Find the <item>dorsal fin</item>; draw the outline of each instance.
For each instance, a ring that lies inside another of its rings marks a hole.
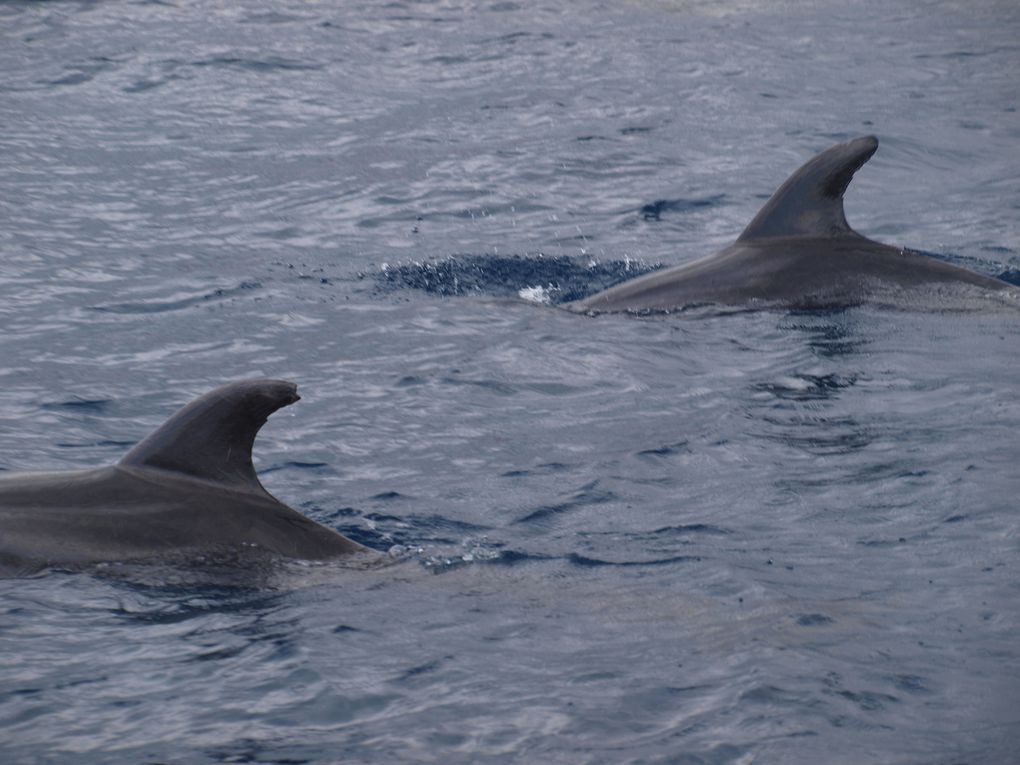
[[[271,413],[299,400],[295,383],[279,380],[258,379],[235,382],[222,386],[196,399],[181,409],[159,428],[134,447],[120,462],[121,466],[157,468],[250,490],[264,491],[257,478],[251,459],[254,438]]]
[[[843,203],[843,195],[854,174],[877,151],[878,141],[875,136],[866,136],[833,146],[810,160],[793,173],[772,196],[738,238],[737,242],[760,238],[796,236],[831,237],[853,233],[845,218]]]

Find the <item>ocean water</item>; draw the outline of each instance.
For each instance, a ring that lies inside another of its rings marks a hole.
[[[270,586],[224,587],[106,572],[0,580],[0,761],[7,763],[774,763],[1011,764],[1020,753],[1020,404],[1017,393],[1020,324],[1015,313],[878,310],[673,317],[579,316],[517,297],[521,285],[552,300],[658,264],[678,264],[728,245],[793,168],[836,141],[873,132],[882,144],[846,193],[847,217],[860,232],[993,274],[1020,269],[1020,12],[1014,2],[551,2],[52,2],[0,3],[0,469],[78,469],[112,462],[189,399],[229,380],[265,375],[296,380],[303,401],[272,416],[255,445],[256,465],[267,488],[295,508],[392,557],[378,570],[292,564]]]

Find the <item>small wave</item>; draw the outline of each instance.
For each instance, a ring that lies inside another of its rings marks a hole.
[[[514,524],[531,523],[537,521],[544,521],[563,514],[588,505],[605,503],[615,499],[615,494],[608,490],[597,488],[597,481],[584,486],[568,501],[555,504],[541,506],[513,522]]]
[[[311,64],[296,60],[274,56],[262,58],[252,58],[241,56],[222,55],[192,62],[190,66],[199,67],[218,67],[237,68],[261,73],[279,71],[295,71],[318,70],[323,68],[321,64]]]
[[[48,411],[73,410],[84,410],[94,412],[101,412],[107,409],[112,402],[112,399],[86,399],[77,397],[66,401],[49,403],[42,404],[41,408]]]
[[[249,291],[261,288],[261,284],[257,282],[243,282],[233,288],[219,288],[198,294],[187,295],[168,300],[145,300],[138,302],[130,302],[91,306],[89,310],[103,313],[122,314],[147,314],[168,312],[186,309],[204,303],[228,298]]]
[[[51,86],[70,86],[88,83],[99,75],[109,70],[120,62],[104,57],[93,57],[86,63],[65,66],[66,75],[47,81],[43,84]]]
[[[666,457],[678,454],[691,453],[687,439],[670,444],[662,445],[662,446],[643,450],[637,453],[637,457]]]
[[[501,474],[501,477],[521,477],[533,475],[547,475],[568,470],[571,466],[564,463],[554,462],[540,464],[531,469],[518,469],[505,472]]]
[[[721,527],[708,524],[697,523],[695,524],[685,524],[674,526],[663,527],[655,530],[653,533],[659,535],[686,534],[694,534],[727,535],[733,533],[731,530]]]
[[[658,566],[681,562],[700,562],[702,557],[685,555],[640,561],[608,561],[573,553],[567,556],[567,560],[572,564],[583,567],[625,567]]]
[[[328,467],[328,463],[320,462],[287,461],[282,463],[272,465],[259,471],[259,475],[263,475],[282,470],[292,469],[293,468],[305,470],[314,470]]]

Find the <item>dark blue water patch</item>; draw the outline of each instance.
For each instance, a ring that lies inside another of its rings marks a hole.
[[[837,672],[829,672],[821,679],[822,692],[830,696],[846,700],[855,705],[860,711],[867,712],[885,711],[886,705],[900,703],[900,698],[889,694],[867,691],[853,691],[845,687],[843,677]],[[834,726],[839,727],[848,725],[875,727],[858,720],[852,721],[842,715],[838,715],[830,720]]]
[[[66,401],[45,403],[39,408],[50,411],[60,411],[64,410],[81,411],[100,413],[107,410],[113,399],[88,399],[77,397]]]
[[[936,58],[941,59],[958,60],[972,58],[977,58],[991,56],[1004,52],[1013,52],[1014,49],[1010,47],[990,45],[979,50],[970,51],[966,50],[958,50],[941,53],[929,54],[930,53],[914,54],[915,60],[923,60]]]
[[[263,58],[251,58],[240,56],[217,56],[206,59],[189,62],[191,67],[218,67],[235,68],[262,73],[282,71],[297,71],[318,70],[324,67],[320,64],[312,64],[276,56],[271,56]]]
[[[313,503],[303,503],[301,506],[304,511],[309,514],[314,514],[319,518],[325,518],[331,520],[343,518],[361,517],[361,512],[352,507],[347,506],[326,511],[320,508]]]
[[[719,535],[728,535],[733,533],[731,530],[721,527],[708,524],[697,523],[695,524],[685,524],[673,526],[662,527],[654,530],[652,533],[658,535],[679,535],[696,534]]]
[[[69,72],[63,76],[40,84],[51,86],[79,85],[90,81],[119,62],[105,57],[92,57],[88,63],[65,67]]]
[[[554,557],[535,553],[529,553],[518,550],[504,549],[499,552],[499,555],[483,562],[489,565],[497,565],[510,567],[529,564],[543,563],[554,559]]]
[[[373,522],[374,523],[396,523],[405,524],[404,519],[399,517],[380,513],[369,513],[364,515],[365,519]]]
[[[425,378],[417,375],[409,375],[403,377],[395,383],[396,387],[404,388],[407,387],[413,387],[426,384],[429,381]]]
[[[551,33],[545,32],[539,33],[519,31],[498,36],[487,41],[493,43],[499,43],[513,45],[521,41],[532,40],[552,40],[555,36]]]
[[[129,85],[122,88],[122,92],[132,94],[137,93],[141,93],[158,88],[171,82],[182,78],[176,75],[170,75],[160,79],[140,79]]]
[[[571,469],[571,465],[557,462],[551,462],[538,465],[529,469],[518,469],[505,472],[501,474],[501,477],[524,477],[534,475],[548,475]]]
[[[1009,268],[999,274],[995,277],[1014,286],[1020,286],[1020,269]]]
[[[394,533],[389,527],[404,528],[406,525],[402,519],[393,516],[363,515],[361,511],[349,506],[325,510],[313,503],[304,503],[300,506],[302,512],[314,520],[333,529],[348,538],[373,550],[383,551],[396,543],[405,543],[397,539],[398,534]],[[379,524],[379,528],[372,528],[365,525],[364,520]]]
[[[906,674],[902,674],[887,678],[898,690],[917,695],[923,695],[930,694],[931,690],[927,685],[925,679],[916,675]]]
[[[378,552],[383,552],[395,545],[408,545],[414,540],[408,540],[398,533],[388,532],[372,529],[360,525],[358,526],[334,526],[335,530],[347,538],[371,550]]]
[[[572,553],[567,556],[567,560],[573,565],[587,568],[604,567],[619,567],[623,568],[638,567],[650,567],[661,566],[684,562],[702,562],[701,556],[680,555],[657,559],[634,561],[610,561],[594,558],[576,553]]]
[[[341,525],[333,524],[334,528],[350,538],[368,547],[378,550],[384,550],[395,544],[410,545],[419,543],[418,535],[412,533],[408,523],[401,517],[380,513],[364,513],[362,518],[371,525]]]
[[[750,703],[771,706],[800,708],[804,702],[801,694],[771,685],[758,685],[741,694],[740,700]]]
[[[686,454],[691,452],[686,439],[672,444],[668,444],[658,447],[644,450],[637,452],[637,457],[652,457],[657,458],[674,456],[678,454]]]
[[[503,396],[512,396],[522,392],[529,391],[545,395],[570,395],[578,390],[577,386],[562,383],[548,382],[538,382],[518,384],[510,384],[502,380],[486,379],[476,379],[450,376],[439,379],[440,383],[458,386],[472,386]],[[452,374],[459,374],[459,370],[452,370]]]
[[[208,650],[193,655],[188,659],[193,662],[216,661],[233,658],[243,654],[251,647],[250,643],[227,646],[221,646],[213,647]]]
[[[833,619],[823,614],[813,613],[809,614],[803,614],[796,617],[796,621],[797,625],[807,627],[827,625],[833,623]]]
[[[522,517],[513,521],[514,524],[532,523],[538,521],[544,521],[580,508],[589,505],[606,503],[615,499],[616,495],[611,491],[598,488],[598,481],[593,481],[576,492],[570,500],[560,503],[541,506]]]
[[[368,547],[375,549],[386,549],[392,542],[389,535],[379,530],[367,528],[363,525],[363,518],[371,520],[370,516],[363,515],[361,511],[351,507],[343,507],[327,510],[313,502],[305,502],[299,505],[302,512],[311,518]]]
[[[407,496],[395,491],[386,491],[374,495],[369,499],[376,501],[384,501],[388,502],[398,500],[411,499]]]
[[[314,471],[330,467],[329,463],[317,462],[286,461],[281,463],[275,464],[258,471],[260,476],[283,470],[291,469],[308,470]]]
[[[899,537],[895,539],[878,539],[860,540],[856,543],[862,546],[872,548],[891,548],[907,543],[906,537]]]
[[[660,221],[663,213],[686,212],[699,208],[717,206],[723,201],[726,195],[717,195],[709,197],[692,199],[661,199],[644,205],[637,211],[645,221]]]
[[[439,659],[435,659],[413,667],[403,671],[398,677],[394,678],[393,682],[398,683],[403,683],[423,675],[432,673],[439,669],[445,661],[448,661],[454,657],[449,655]]]
[[[550,301],[557,304],[579,299],[645,273],[661,268],[662,264],[650,265],[631,260],[601,262],[578,256],[548,256],[539,255],[454,255],[442,260],[414,262],[386,266],[373,273],[360,273],[359,278],[371,278],[379,291],[390,291],[412,289],[443,296],[455,296],[473,294],[503,297],[518,297],[522,290],[540,288],[548,294]]]
[[[175,311],[187,309],[200,304],[226,299],[248,291],[260,289],[262,285],[257,282],[243,282],[234,287],[226,288],[218,288],[175,300],[158,300],[90,306],[89,310],[102,313],[125,314],[149,314]]]

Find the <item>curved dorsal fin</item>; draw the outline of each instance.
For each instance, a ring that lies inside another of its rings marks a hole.
[[[257,379],[236,382],[222,386],[196,399],[181,409],[159,428],[138,444],[118,463],[123,466],[157,468],[250,490],[265,492],[257,478],[251,459],[253,443],[258,431],[274,411],[300,400],[294,383],[279,380]]]
[[[829,237],[853,233],[845,218],[843,203],[843,195],[854,174],[874,153],[879,145],[875,136],[865,136],[833,146],[810,160],[793,173],[772,196],[738,238],[737,242],[758,238],[796,236]]]

